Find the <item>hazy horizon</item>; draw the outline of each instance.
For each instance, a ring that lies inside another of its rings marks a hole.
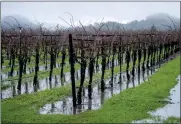
[[[140,20],[144,19],[148,16],[159,13],[166,13],[172,16],[180,18],[180,3],[178,2],[2,2],[1,5],[1,18],[4,16],[14,15],[18,15],[22,16],[26,18],[30,21],[34,23],[36,23],[35,19],[39,21],[40,22],[45,22],[51,24],[60,24],[66,26],[68,25],[58,17],[60,17],[68,21],[70,20],[71,16],[65,12],[71,13],[72,14],[74,18],[75,24],[78,24],[79,20],[84,24],[92,23],[96,21],[98,22],[102,20],[104,17],[104,22],[109,21],[114,21],[118,22],[125,23],[135,20]]]

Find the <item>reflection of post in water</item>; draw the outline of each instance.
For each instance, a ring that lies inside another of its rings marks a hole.
[[[144,82],[145,80],[145,71],[146,70],[142,71],[142,76]]]
[[[156,66],[155,64],[152,68],[152,71],[155,72],[155,68]]]
[[[147,69],[147,78],[150,79],[148,78],[150,74],[149,71],[151,70]]]
[[[130,81],[131,80],[127,80],[126,84],[126,88],[127,90],[130,82]]]
[[[51,111],[50,109],[51,113],[53,113],[55,108],[55,104],[53,102],[51,105]]]
[[[28,94],[28,84],[29,83],[25,82],[25,93]]]
[[[36,85],[33,85],[34,92],[37,92],[39,88],[39,80]]]
[[[65,113],[66,101],[67,100],[63,100],[63,113]]]
[[[88,110],[91,110],[92,108],[92,99],[90,98],[88,98]]]
[[[82,111],[82,107],[83,105],[82,104],[78,104],[76,110],[77,108],[77,113],[80,113]]]
[[[151,76],[153,72],[153,67],[150,68],[151,72]]]
[[[128,70],[126,70],[127,80],[130,80],[130,75]]]
[[[78,75],[78,71],[76,71],[75,73],[76,77],[76,81],[77,80],[79,79]]]
[[[73,113],[75,116],[76,113],[76,109],[78,108],[74,107],[73,108]]]
[[[134,79],[135,81],[135,76],[133,74],[132,79],[133,87],[135,87],[135,82]]]
[[[65,77],[64,79],[65,75],[66,74],[64,74],[62,79],[60,79],[61,81],[61,85],[64,86]]]
[[[21,88],[19,89],[17,89],[17,94],[20,95],[21,95]]]
[[[15,85],[13,85],[15,83],[12,83],[12,92],[12,96],[15,97],[16,93]]]
[[[111,92],[111,96],[113,96],[113,87],[110,87]]]
[[[47,88],[48,90],[48,78],[45,79]]]
[[[31,68],[29,68],[29,72],[31,75],[32,71],[31,73]]]
[[[50,79],[49,84],[49,88],[52,89],[52,81]]]
[[[66,72],[63,76],[63,81],[66,81],[66,78],[67,74]],[[68,72],[68,74],[69,74],[69,73]]]
[[[83,86],[83,95],[85,98],[85,88]]]
[[[105,91],[101,92],[101,106],[104,102],[105,96]]]
[[[119,81],[120,91],[122,91],[122,77],[120,73]]]
[[[55,76],[55,86],[59,85],[58,84],[58,80],[56,74]]]

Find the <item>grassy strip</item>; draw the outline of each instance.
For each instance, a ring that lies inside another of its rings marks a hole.
[[[170,89],[177,83],[175,80],[179,73],[179,68],[178,68],[180,57],[177,58],[166,64],[159,69],[156,73],[151,76],[149,80],[142,84],[137,87],[125,90],[119,94],[114,96],[110,99],[106,100],[103,105],[102,109],[95,111],[90,111],[82,113],[78,115],[41,115],[37,114],[38,108],[44,105],[44,104],[58,100],[71,93],[71,88],[69,84],[63,87],[57,88],[51,90],[47,90],[31,94],[18,96],[17,97],[4,100],[2,100],[2,122],[14,122],[19,123],[24,122],[35,123],[42,122],[40,123],[69,122],[75,122],[73,123],[80,122],[78,123],[87,122],[107,122],[111,123],[118,122],[130,122],[133,120],[138,120],[150,117],[150,115],[146,112],[155,110],[157,108],[162,107],[166,104],[158,101],[164,100],[169,94]]]
[[[8,64],[7,66],[6,64],[7,68],[0,70],[4,73],[6,73],[11,71],[11,66],[10,68]],[[31,68],[35,67],[35,61],[32,61],[32,59],[30,65],[28,62],[27,64],[27,68]],[[40,59],[39,67],[40,66],[45,66],[43,59]],[[61,63],[62,61],[62,60],[60,57],[56,59],[56,63]],[[19,69],[19,65],[15,66],[14,68],[14,71],[18,71]],[[68,61],[69,61],[67,56],[66,55],[65,62],[68,63]],[[48,59],[47,64],[50,64],[50,62]],[[18,64],[18,60],[15,61],[17,61],[17,65]],[[5,62],[7,61],[9,60],[5,60]]]

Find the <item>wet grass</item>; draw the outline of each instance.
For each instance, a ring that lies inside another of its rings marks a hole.
[[[170,118],[166,118],[168,119],[163,122],[165,123],[181,123],[181,118],[173,117],[168,117]]]
[[[9,60],[5,60],[5,62],[3,66],[6,66],[6,68],[1,70],[3,73],[6,73],[11,71],[11,67],[9,67]],[[28,63],[27,61],[27,68],[34,68],[35,66],[35,57],[31,57],[31,63]],[[15,62],[16,66],[15,64],[14,71],[18,71],[19,70],[18,59],[16,59]],[[45,66],[45,64],[43,59],[41,56],[39,66]],[[56,59],[56,63],[61,63],[62,61],[61,57],[59,56],[60,57]],[[50,56],[49,56],[47,61],[47,65],[50,64]],[[67,62],[69,61],[67,56],[66,55],[65,62],[65,63],[69,63]]]
[[[59,114],[51,115],[40,115],[37,113],[40,107],[47,103],[53,102],[61,99],[66,96],[71,94],[71,86],[67,85],[59,88],[55,88],[51,90],[47,90],[31,94],[18,96],[14,98],[10,98],[2,101],[2,115],[1,115],[3,123],[13,122],[18,123],[24,122],[35,123],[42,122],[40,123],[69,122],[79,123],[88,122],[105,122],[109,123],[120,122],[130,122],[134,120],[138,120],[151,117],[147,112],[155,110],[160,107],[165,105],[158,101],[165,99],[169,94],[171,88],[177,83],[176,79],[179,74],[180,68],[178,67],[180,63],[180,56],[175,59],[169,62],[164,65],[154,74],[149,78],[149,80],[142,84],[137,87],[125,90],[119,94],[112,97],[112,98],[105,101],[101,109],[96,111],[90,111],[82,113],[78,115],[57,115]]]

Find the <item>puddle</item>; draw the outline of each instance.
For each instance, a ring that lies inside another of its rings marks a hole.
[[[155,120],[150,119],[146,119],[135,121],[132,122],[135,123],[144,123],[142,122],[151,123],[163,123],[163,121],[170,117],[176,117],[180,118],[180,77],[181,75],[179,75],[177,79],[178,82],[176,86],[175,84],[175,87],[170,90],[170,96],[166,100],[170,102],[165,106],[162,108],[157,109],[156,111],[148,112],[150,114],[154,117],[159,117],[159,119],[153,119]]]
[[[33,87],[33,77],[29,79],[31,81],[25,81],[28,79],[22,79],[21,90],[19,93],[17,89],[18,81],[19,80],[6,81],[2,83],[5,84],[11,84],[11,86],[10,87],[5,89],[1,91],[1,99],[4,99],[17,96],[18,95],[25,94],[25,93],[27,94],[35,92],[42,91],[47,89],[51,89],[53,88],[62,86],[67,84],[71,82],[71,77],[70,72],[65,72],[63,76],[63,80],[62,81],[60,75],[52,76],[52,80],[50,83],[49,78],[50,77],[47,77],[38,81],[39,82],[36,88],[35,87],[34,85]],[[79,80],[80,78],[80,69],[75,72],[75,81]],[[85,77],[87,77],[89,76],[88,69],[87,67],[86,69],[86,73]],[[99,73],[101,71],[100,68],[101,70],[101,65],[99,65],[99,70],[98,68]]]
[[[131,75],[130,74],[131,77],[129,81],[127,81],[126,74],[125,72],[121,74],[122,78],[121,84],[120,81],[120,74],[115,75],[113,79],[113,87],[110,86],[111,78],[106,79],[105,81],[105,85],[106,89],[102,93],[100,87],[100,82],[99,82],[92,88],[92,92],[90,93],[87,87],[83,89],[82,102],[81,104],[77,104],[77,107],[75,108],[73,107],[72,96],[66,97],[65,99],[58,101],[54,103],[44,105],[40,110],[39,113],[42,114],[76,114],[89,110],[96,110],[101,108],[101,106],[104,102],[104,100],[105,100],[112,97],[114,93],[115,94],[119,94],[122,91],[128,88],[134,87],[138,85],[148,79],[149,76],[154,73],[158,69],[153,69],[153,68],[150,70],[146,69],[143,73],[141,70],[139,75],[137,67],[135,71],[136,72],[134,77]],[[92,94],[92,100],[90,97],[89,99],[89,94]],[[158,66],[155,67],[158,68]],[[131,73],[130,71],[129,74]]]
[[[38,81],[39,82],[37,86],[38,87],[33,86],[33,77],[25,79],[22,79],[21,90],[19,93],[17,89],[18,81],[19,80],[8,81],[2,82],[0,83],[7,84],[11,84],[11,86],[1,91],[1,99],[4,99],[14,97],[18,95],[25,94],[25,93],[27,94],[35,92],[42,91],[48,89],[54,88],[55,87],[59,87],[67,84],[71,82],[71,79],[70,72],[67,72],[63,74],[63,80],[61,80],[60,75],[52,76],[52,80],[53,81],[49,82],[49,77],[47,77]],[[100,64],[99,63],[98,68],[94,67],[94,76],[97,73],[101,73],[101,71],[102,65]],[[80,79],[80,69],[75,72],[75,81],[76,81]],[[26,73],[31,73],[35,71],[35,69],[34,68],[30,68],[26,70],[28,72]],[[88,77],[89,75],[89,71],[87,66],[85,77]],[[115,66],[117,66],[119,65],[119,61],[116,59],[114,62]],[[39,69],[41,70],[45,70],[45,66],[40,66]],[[109,64],[109,67],[106,67],[110,69],[112,65],[111,60]],[[60,64],[56,64],[56,66],[61,66]],[[17,70],[17,74],[18,76],[18,72]],[[48,67],[49,69],[49,64]],[[15,71],[14,73],[16,73]],[[145,66],[146,68],[146,65]],[[152,74],[152,71],[151,72]],[[13,85],[14,84],[16,85]]]
[[[47,89],[50,89],[55,87],[59,87],[67,84],[71,82],[71,77],[70,72],[67,72],[63,74],[63,80],[61,80],[60,75],[52,76],[52,80],[53,81],[49,82],[49,77],[47,77],[38,81],[39,83],[37,88],[36,89],[34,85],[33,87],[33,77],[32,77],[28,79],[29,81],[26,81],[27,79],[22,79],[21,90],[19,93],[17,89],[18,81],[19,80],[6,81],[2,83],[5,84],[12,84],[11,87],[5,89],[1,91],[1,99],[4,99],[12,97],[23,94],[27,94],[40,91]],[[79,70],[75,71],[75,81],[80,80],[80,76],[81,76],[80,72],[80,68]],[[102,65],[100,64],[99,63],[98,68],[94,67],[95,74],[96,73],[101,73],[101,71]],[[29,72],[27,68],[26,72],[27,70],[27,74],[30,73],[34,72],[36,70],[33,68],[29,68]],[[89,72],[88,67],[86,67],[85,76],[86,77],[90,76],[89,75]],[[45,70],[45,66],[41,66],[40,65],[39,70]],[[117,59],[116,59],[114,63],[116,64],[115,66],[119,64]],[[61,64],[56,64],[56,66],[61,66]],[[111,61],[109,64],[111,69]],[[13,72],[16,73],[16,71]],[[0,75],[3,76],[3,75],[4,74]],[[14,84],[16,85],[13,85]]]
[[[14,75],[10,76],[10,71],[5,73],[6,72],[1,72],[2,78],[0,79],[4,80],[9,78],[10,77],[14,77],[18,75],[19,75],[19,70],[15,70],[14,69],[13,74]],[[26,68],[26,74],[30,74],[34,72],[35,72],[35,67],[31,67],[33,68]],[[46,70],[45,66],[39,66],[39,71],[45,71]],[[47,65],[47,71],[49,69],[49,65]],[[58,63],[57,66],[58,68]]]

